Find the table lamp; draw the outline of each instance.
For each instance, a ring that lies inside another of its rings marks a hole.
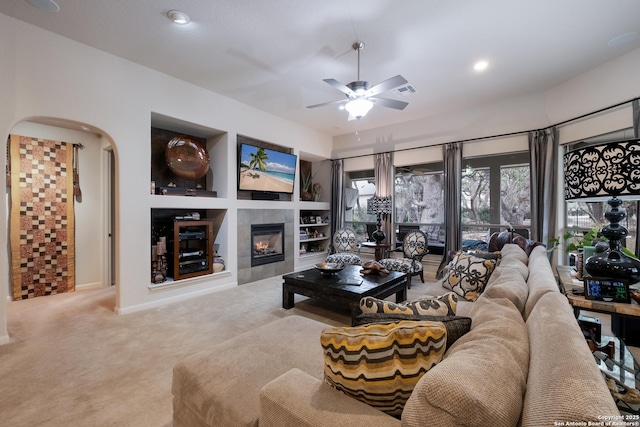
[[[367,200],[367,213],[376,215],[377,219],[377,229],[372,233],[371,237],[379,244],[385,239],[386,235],[381,229],[381,216],[391,213],[391,197],[383,197],[375,196]]]
[[[605,213],[605,217],[610,223],[601,228],[600,233],[609,240],[609,248],[605,251],[595,254],[584,261],[587,273],[595,278],[619,279],[632,283],[640,280],[640,262],[624,254],[621,249],[621,240],[627,238],[628,230],[619,223],[626,218],[626,214],[620,206],[624,200],[640,200],[640,139],[634,139],[579,148],[566,153],[563,160],[565,183],[565,200],[577,200],[585,202],[602,201],[603,198],[609,198],[608,202],[610,209]]]

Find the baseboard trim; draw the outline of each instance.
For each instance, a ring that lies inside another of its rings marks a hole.
[[[233,288],[238,286],[238,282],[232,282],[188,293],[178,295],[142,304],[126,307],[115,307],[114,312],[119,315],[124,315],[159,307],[165,305],[190,299],[224,290]]]
[[[10,339],[9,335],[3,335],[5,336],[0,336],[0,345],[4,345],[10,343]]]
[[[76,285],[76,290],[82,290],[95,289],[102,288],[103,286],[102,282],[93,282],[95,283],[91,283]]]

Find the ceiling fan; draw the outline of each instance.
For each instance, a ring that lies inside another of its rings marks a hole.
[[[386,91],[408,83],[400,74],[383,81],[372,87],[365,81],[360,80],[360,53],[364,48],[364,43],[360,41],[356,41],[351,47],[357,52],[358,59],[357,68],[357,80],[347,84],[341,83],[334,79],[324,79],[322,80],[342,92],[346,95],[346,99],[344,99],[307,106],[307,108],[314,108],[334,104],[345,104],[344,107],[349,113],[349,120],[360,119],[365,116],[375,103],[382,106],[399,110],[402,110],[409,104],[406,102],[385,98],[375,96]]]

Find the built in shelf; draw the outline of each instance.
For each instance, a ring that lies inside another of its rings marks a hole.
[[[222,271],[213,273],[180,280],[174,280],[170,277],[162,283],[150,283],[147,287],[151,290],[161,290],[168,289],[185,286],[207,282],[213,280],[217,280],[222,278],[231,277],[231,270],[224,270]]]
[[[326,236],[324,237],[310,238],[304,239],[300,239],[300,243],[318,241],[327,240],[330,238]]]
[[[330,211],[322,208],[326,205],[320,202],[307,202],[302,204],[316,207],[313,209],[300,209],[300,220],[299,227],[301,235],[299,238],[299,259],[317,254],[326,254],[331,239],[330,236]],[[302,235],[310,237],[303,238]]]
[[[229,205],[229,199],[223,198],[209,198],[185,196],[157,195],[150,195],[150,206],[153,208],[176,209],[221,209],[226,210]]]
[[[327,256],[327,252],[325,251],[321,252],[310,252],[299,254],[299,258],[302,259],[312,258],[314,257],[321,256],[325,257]]]

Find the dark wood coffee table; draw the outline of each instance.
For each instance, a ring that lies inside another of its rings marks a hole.
[[[367,296],[383,299],[395,293],[397,302],[405,301],[407,297],[407,274],[398,272],[391,272],[387,274],[365,276],[360,274],[361,266],[349,265],[337,274],[327,275],[314,268],[309,270],[283,275],[283,308],[289,309],[294,307],[294,294],[302,295],[324,301],[340,307],[353,309],[357,307],[361,298]]]

